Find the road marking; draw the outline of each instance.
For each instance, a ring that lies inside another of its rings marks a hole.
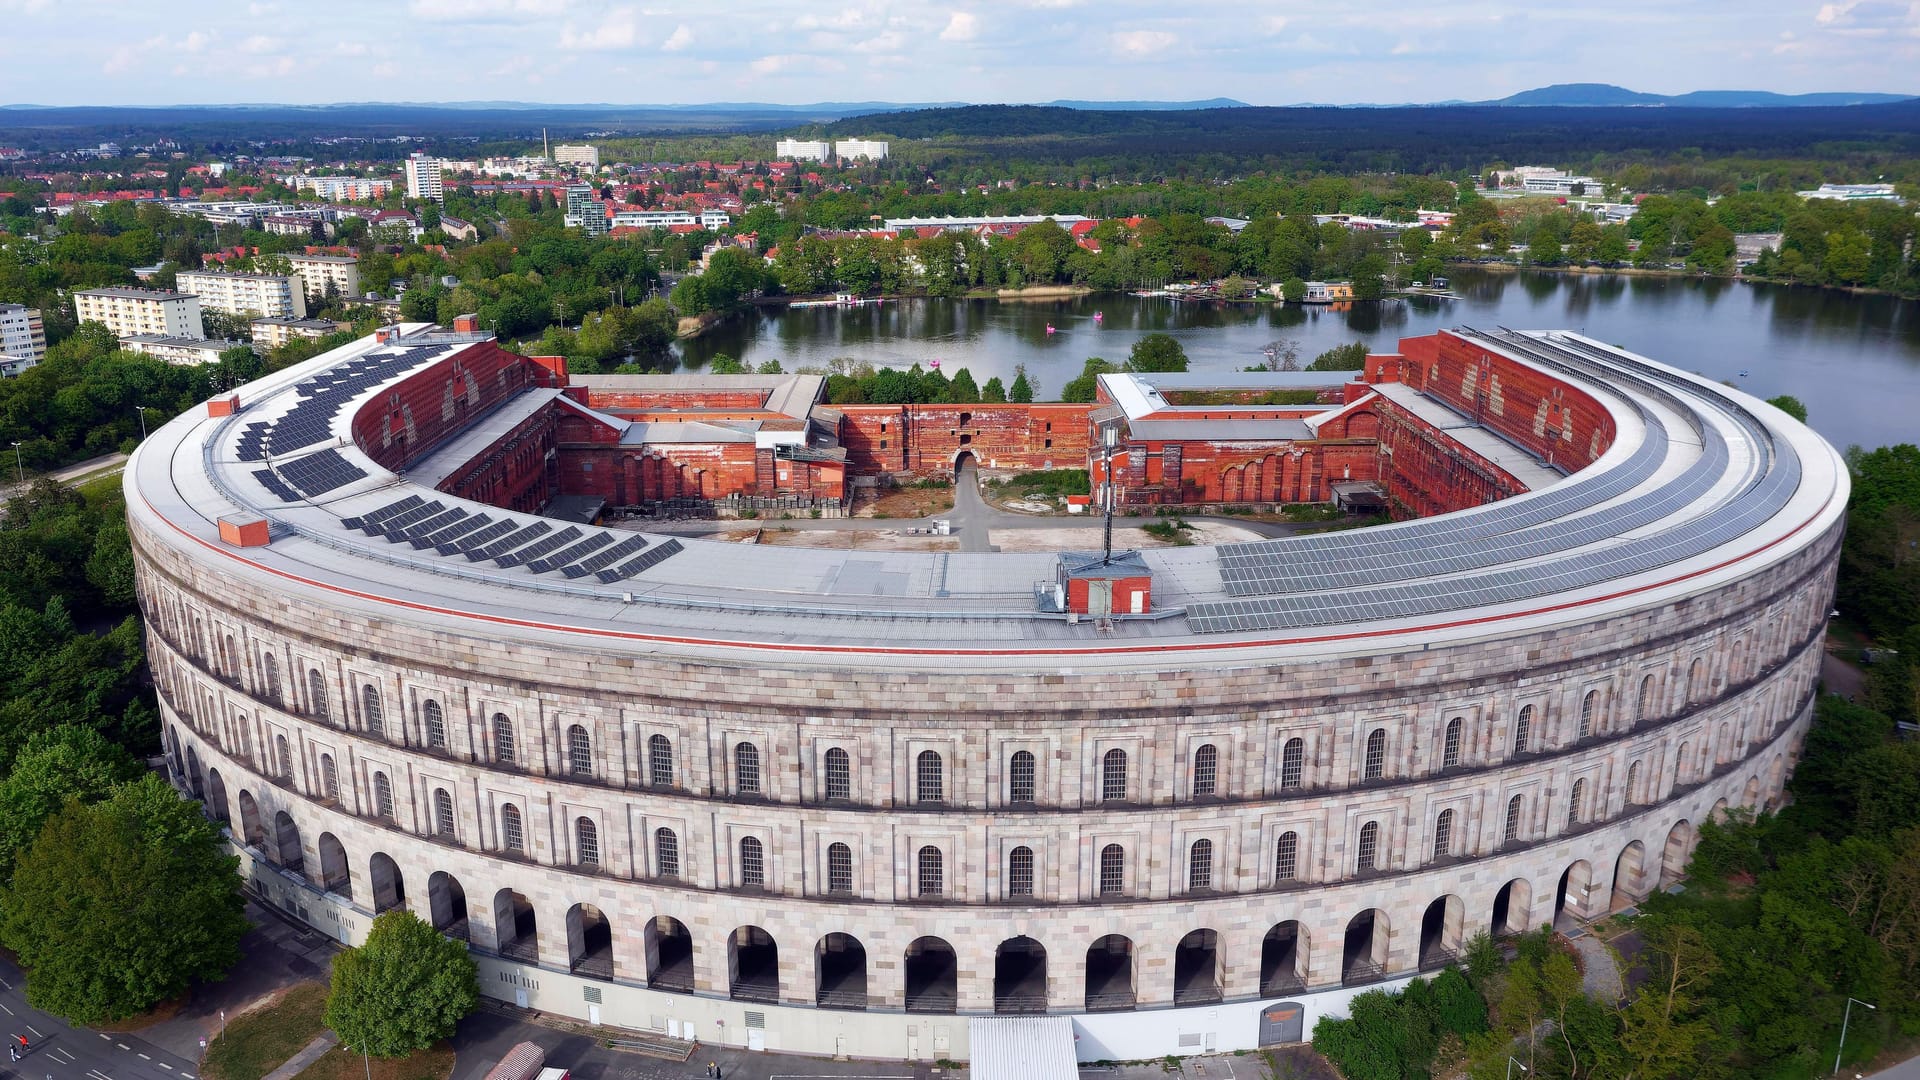
[[[75,1059],[72,1054],[62,1048],[56,1048],[49,1052],[54,1055],[57,1060],[64,1064],[73,1064]]]
[[[111,1080],[111,1078],[104,1073],[98,1070],[89,1070],[87,1075],[95,1080]]]
[[[183,1072],[180,1075],[188,1080],[199,1080],[194,1074]]]
[[[137,1055],[142,1059],[151,1061],[152,1059],[149,1055],[142,1053]]]
[[[111,1036],[103,1032],[101,1033],[97,1033],[103,1041],[111,1041]]]
[[[172,1066],[164,1062],[158,1062],[159,1067],[170,1071],[174,1068]]]
[[[36,1038],[45,1038],[44,1034],[30,1024],[26,1024],[27,1029],[33,1033]]]
[[[8,1015],[15,1015],[12,1010],[3,1003],[0,1003],[0,1009],[4,1009]]]
[[[121,1050],[125,1051],[131,1049],[127,1044],[115,1043],[116,1047]]]

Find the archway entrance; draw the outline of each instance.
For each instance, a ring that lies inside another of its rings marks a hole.
[[[207,777],[208,793],[205,806],[213,820],[230,825],[230,809],[225,785],[217,769],[209,769]]]
[[[1263,940],[1261,986],[1263,995],[1273,996],[1298,992],[1305,986],[1308,961],[1305,938],[1299,921],[1291,920],[1274,925]]]
[[[779,987],[778,948],[771,936],[763,929],[756,926],[741,926],[729,935],[729,959],[730,993],[735,1000],[777,1002]]]
[[[821,938],[816,947],[816,1005],[828,1008],[865,1010],[868,1000],[867,977],[867,953],[858,938],[842,933],[830,933]]]
[[[304,876],[304,862],[298,829],[290,814],[283,809],[275,813],[274,826],[273,861],[286,870]]]
[[[908,1012],[953,1013],[957,1008],[957,964],[954,950],[945,940],[935,937],[921,937],[908,946],[904,960],[905,990],[905,1006]]]
[[[1460,952],[1464,915],[1464,904],[1458,896],[1448,895],[1434,900],[1423,914],[1420,943],[1419,966],[1422,971],[1441,968],[1457,960]]]
[[[317,846],[321,871],[321,886],[325,891],[351,899],[352,893],[347,855],[341,842],[332,833],[322,833],[318,839]]]
[[[1557,929],[1566,930],[1575,929],[1587,916],[1587,900],[1592,884],[1591,866],[1581,859],[1570,865],[1562,874],[1557,885],[1553,926]]]
[[[693,942],[690,933],[684,925],[672,917],[660,915],[649,920],[644,929],[643,936],[648,968],[647,975],[648,985],[656,989],[679,992],[692,992],[694,988]]]
[[[585,976],[611,980],[614,975],[611,925],[602,910],[591,904],[575,904],[569,911],[567,917],[570,969]]]
[[[469,940],[469,913],[463,888],[455,877],[440,870],[429,877],[429,906],[432,924],[437,931],[460,940]]]
[[[1370,909],[1355,916],[1350,922],[1345,933],[1343,953],[1342,980],[1344,985],[1356,985],[1384,979],[1388,953],[1389,929],[1385,914],[1378,909]]]
[[[1047,1003],[1047,961],[1045,949],[1037,940],[1022,936],[1002,942],[996,952],[994,983],[995,1002],[994,1009],[996,1013],[1030,1013],[1045,1012]]]
[[[1684,819],[1673,825],[1663,848],[1660,871],[1660,877],[1657,887],[1665,891],[1685,876],[1686,867],[1694,842],[1694,830],[1689,821]]]
[[[501,956],[528,962],[537,962],[538,958],[536,913],[529,901],[515,890],[504,889],[497,891],[493,906],[498,947]]]
[[[1085,979],[1086,1007],[1088,1011],[1126,1010],[1134,1007],[1136,1000],[1133,947],[1131,940],[1123,935],[1108,935],[1095,941],[1087,950]]]
[[[1176,947],[1174,969],[1174,1000],[1176,1005],[1218,1002],[1222,997],[1222,960],[1217,932],[1209,929],[1190,931]]]
[[[1490,931],[1495,938],[1527,932],[1530,924],[1531,887],[1525,879],[1515,879],[1502,887],[1496,895],[1493,907]]]
[[[1637,840],[1629,843],[1617,859],[1609,908],[1613,912],[1618,912],[1634,906],[1644,898],[1642,880],[1644,853],[1643,845]]]
[[[404,881],[395,861],[383,852],[376,852],[370,859],[370,878],[375,914],[405,906]]]
[[[955,457],[953,467],[953,477],[956,482],[962,481],[969,466],[977,469],[977,460],[973,452],[969,450],[961,450]],[[963,439],[970,439],[971,435],[962,435]]]

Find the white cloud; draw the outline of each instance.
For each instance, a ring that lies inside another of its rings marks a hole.
[[[680,24],[661,46],[662,50],[671,52],[680,51],[692,44],[694,40],[694,34],[686,24]]]
[[[978,34],[978,19],[974,14],[967,12],[955,12],[939,35],[939,40],[957,42],[973,40]]]
[[[510,20],[523,21],[565,15],[568,5],[566,0],[411,0],[410,11],[415,17],[437,21],[487,21]]]
[[[802,14],[795,20],[794,27],[801,29],[852,30],[864,28],[871,25],[869,12],[850,7],[835,13],[823,16],[810,11]]]
[[[50,5],[51,0],[0,0],[0,12],[15,12],[23,14],[36,14],[47,9]]]
[[[802,58],[792,54],[774,54],[761,57],[751,62],[749,68],[752,73],[760,75],[776,74],[786,69]]]
[[[1115,51],[1126,56],[1144,57],[1163,51],[1178,42],[1177,35],[1164,31],[1137,30],[1117,32],[1112,35],[1112,41]]]
[[[561,48],[576,51],[601,51],[630,48],[640,40],[637,12],[631,7],[615,8],[597,25],[584,30],[577,30],[571,21],[562,28],[559,44]]]
[[[1279,33],[1287,27],[1289,21],[1286,16],[1268,16],[1261,20],[1261,25],[1264,32],[1270,35]]]
[[[362,42],[340,42],[335,45],[334,51],[337,55],[346,56],[362,56],[369,55],[371,51],[370,47]]]
[[[103,73],[111,75],[124,73],[132,69],[142,57],[164,51],[167,47],[167,40],[163,34],[145,40],[139,43],[120,46],[111,51],[102,66]]]
[[[210,42],[209,35],[197,30],[191,32],[176,46],[176,50],[191,53],[201,53]]]
[[[888,54],[898,52],[905,44],[905,36],[897,31],[887,30],[872,38],[861,41],[850,47],[852,52],[864,54]]]
[[[243,41],[240,47],[242,52],[251,55],[269,55],[278,54],[283,49],[283,40],[263,35],[253,35]]]

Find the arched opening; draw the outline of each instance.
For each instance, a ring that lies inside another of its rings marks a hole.
[[[1609,911],[1618,912],[1634,906],[1644,897],[1642,881],[1644,854],[1643,846],[1638,840],[1629,842],[1616,861]]]
[[[1464,904],[1459,896],[1447,895],[1433,901],[1424,912],[1422,920],[1419,955],[1419,968],[1424,971],[1445,967],[1459,959],[1464,923]]]
[[[1036,1013],[1045,1011],[1047,1002],[1047,961],[1045,948],[1036,940],[1022,936],[1003,941],[996,949],[994,980],[994,1012],[999,1013]]]
[[[1514,879],[1501,887],[1495,897],[1489,932],[1496,938],[1525,933],[1530,927],[1531,885],[1524,879]]]
[[[1222,999],[1223,961],[1217,932],[1208,928],[1189,932],[1177,945],[1174,960],[1174,1000],[1176,1005],[1218,1002]]]
[[[643,932],[647,966],[647,980],[650,987],[667,991],[690,992],[694,989],[693,940],[687,928],[675,918],[660,915],[648,920]]]
[[[266,847],[264,827],[262,823],[256,801],[249,791],[242,789],[238,795],[244,844],[264,852]]]
[[[429,877],[429,913],[433,927],[445,935],[462,940],[470,940],[469,910],[463,888],[455,877],[444,871],[437,871]]]
[[[499,952],[503,957],[529,962],[538,962],[537,921],[534,908],[523,895],[511,888],[497,891],[493,905],[495,925]]]
[[[192,796],[196,798],[203,798],[204,794],[201,764],[194,748],[188,747],[185,752],[186,776]]]
[[[1575,929],[1579,922],[1588,917],[1587,900],[1592,887],[1591,866],[1585,860],[1579,860],[1570,865],[1562,874],[1557,885],[1553,926],[1559,930]]]
[[[1750,778],[1743,789],[1741,800],[1741,806],[1759,812],[1760,795],[1761,789],[1759,778],[1755,776]]]
[[[920,937],[908,946],[904,957],[905,1009],[910,1012],[951,1013],[957,1009],[957,964],[955,952],[946,941],[937,937]]]
[[[304,863],[301,842],[297,826],[287,811],[281,810],[276,813],[274,820],[274,840],[271,852],[274,863],[289,871],[304,875]]]
[[[728,964],[731,997],[737,1000],[777,1002],[779,987],[777,945],[767,932],[756,926],[741,926],[730,933],[728,941]]]
[[[1294,993],[1304,988],[1308,969],[1308,958],[1304,931],[1299,921],[1289,920],[1273,926],[1263,940],[1261,964],[1261,992],[1265,997]]]
[[[405,905],[404,881],[395,861],[384,852],[376,852],[371,856],[369,868],[375,915],[391,909],[399,908]]]
[[[1723,823],[1726,819],[1726,814],[1729,804],[1725,798],[1721,798],[1714,803],[1709,812],[1708,820],[1715,823]]]
[[[1343,985],[1357,985],[1385,979],[1388,955],[1389,929],[1385,913],[1378,909],[1369,909],[1355,916],[1346,927],[1343,950],[1342,979]]]
[[[962,450],[956,455],[953,468],[954,479],[957,483],[962,479],[966,470],[970,467],[977,467],[977,461],[972,451]]]
[[[1091,1011],[1127,1010],[1134,1007],[1136,1000],[1133,944],[1129,938],[1116,934],[1102,937],[1089,946],[1086,956],[1085,981],[1086,1010]]]
[[[209,769],[207,775],[208,795],[205,803],[207,811],[213,820],[230,824],[230,812],[228,798],[223,780],[216,769]]]
[[[320,859],[321,885],[325,891],[350,899],[352,895],[349,864],[343,844],[331,833],[324,832],[318,837],[317,850]]]
[[[582,903],[573,905],[566,915],[570,970],[585,976],[611,980],[614,975],[614,968],[611,926],[603,912],[597,906]]]
[[[1665,891],[1684,877],[1686,868],[1694,842],[1694,830],[1690,822],[1684,819],[1675,824],[1670,831],[1663,849],[1659,880],[1656,887]]]
[[[863,1010],[867,1007],[867,955],[863,945],[853,936],[842,933],[831,933],[822,937],[816,947],[816,1005],[828,1008]]]

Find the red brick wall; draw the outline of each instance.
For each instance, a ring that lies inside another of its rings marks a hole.
[[[1372,438],[1260,443],[1189,440],[1177,442],[1134,442],[1116,454],[1115,467],[1122,505],[1163,505],[1253,502],[1289,503],[1326,501],[1331,498],[1330,483],[1348,480],[1371,481],[1378,479],[1379,457]],[[1089,472],[1098,480],[1102,472],[1098,453],[1093,453]]]
[[[550,405],[539,413],[527,419],[476,457],[462,470],[450,476],[439,485],[438,490],[456,496],[526,513],[537,512],[554,494],[553,478],[548,474],[547,455],[554,448],[558,414],[557,407]]]
[[[908,473],[918,476],[951,476],[959,455],[970,452],[981,467],[1023,471],[1084,467],[1089,440],[1087,416],[1093,406],[1086,404],[978,404],[858,405],[836,406],[846,417],[839,436],[848,453],[848,467],[853,474]]]
[[[1401,352],[1406,360],[1404,381],[1468,414],[1549,462],[1576,470],[1590,464],[1609,448],[1617,433],[1611,415],[1597,399],[1551,374],[1534,369],[1450,334],[1439,334],[1401,340]]]
[[[766,391],[756,389],[728,390],[605,389],[585,386],[585,402],[594,408],[610,410],[677,409],[737,409],[764,413]]]
[[[1382,453],[1379,480],[1391,500],[1394,517],[1422,517],[1459,510],[1513,496],[1527,490],[1516,478],[1419,418],[1384,400],[1378,406],[1381,422],[1380,445],[1392,453]]]
[[[472,419],[525,388],[546,384],[548,373],[524,357],[507,351],[492,342],[481,342],[431,364],[384,391],[361,408],[351,424],[355,443],[385,469],[400,471],[464,427]]]

